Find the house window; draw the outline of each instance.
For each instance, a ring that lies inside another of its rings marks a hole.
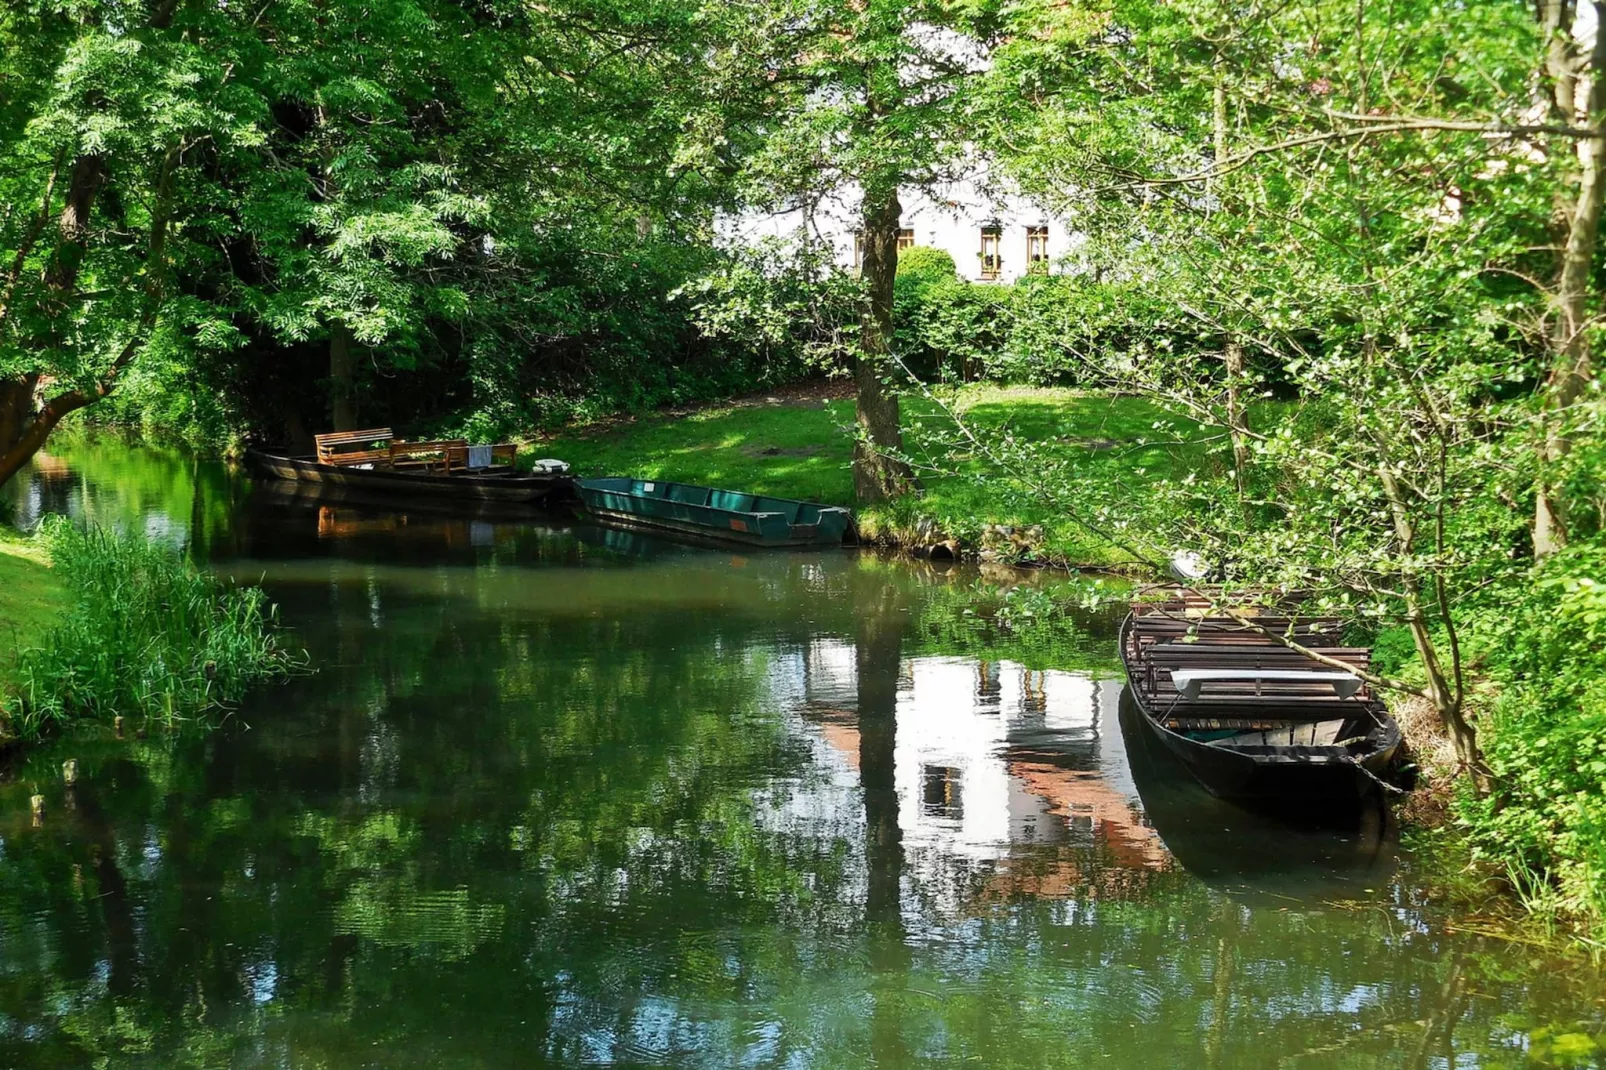
[[[985,280],[993,280],[999,277],[1001,262],[1000,249],[1001,229],[998,225],[983,226],[981,233],[980,262],[981,266],[980,277]]]
[[[962,771],[955,767],[923,765],[921,782],[922,810],[926,816],[960,821],[963,817],[962,782]]]
[[[1048,264],[1048,229],[1046,225],[1026,227],[1026,258],[1029,270],[1046,271]]]
[[[915,234],[913,228],[900,228],[897,237],[897,249],[900,254],[903,250],[914,246],[915,242]]]

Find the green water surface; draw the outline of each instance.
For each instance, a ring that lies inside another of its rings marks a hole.
[[[717,1067],[1462,1067],[1600,1065],[1606,978],[1588,963],[1487,936],[1428,900],[1379,808],[1332,817],[1321,826],[1247,814],[1208,798],[1131,729],[1111,657],[1115,619],[1088,613],[1047,647],[969,641],[961,594],[977,580],[846,552],[754,554],[688,548],[558,520],[469,518],[295,499],[178,454],[93,443],[65,448],[7,490],[8,509],[24,525],[51,510],[144,530],[271,592],[317,672],[258,693],[221,731],[69,738],[16,759],[0,785],[0,1066],[503,1067],[586,1065]],[[44,824],[32,825],[27,796],[47,796]],[[76,757],[79,783],[64,787],[60,764]]]

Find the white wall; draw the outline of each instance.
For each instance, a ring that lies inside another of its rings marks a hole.
[[[899,195],[903,206],[899,227],[914,229],[915,244],[943,249],[952,256],[960,276],[970,281],[1010,283],[1027,273],[1026,238],[1028,226],[1047,226],[1050,267],[1074,250],[1079,240],[1064,224],[1027,199],[985,193],[975,182],[960,182],[932,191],[908,190]],[[857,192],[849,191],[823,201],[811,213],[800,210],[771,214],[751,212],[721,220],[717,229],[724,241],[747,244],[766,237],[797,238],[804,235],[812,242],[823,242],[833,248],[836,262],[844,268],[854,268],[854,234],[859,225]],[[981,229],[991,222],[1000,226],[1000,271],[996,280],[981,279]]]

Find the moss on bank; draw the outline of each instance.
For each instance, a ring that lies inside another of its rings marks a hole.
[[[50,567],[47,553],[39,541],[5,526],[0,526],[0,691],[13,682],[19,651],[38,645],[53,626],[58,623],[68,602],[67,592],[60,578]]]
[[[987,471],[989,464],[954,442],[954,425],[942,406],[947,405],[977,427],[1008,430],[1018,439],[1107,482],[1111,493],[1130,493],[1130,483],[1152,473],[1177,474],[1205,461],[1197,433],[1142,399],[1060,388],[1002,387],[978,383],[945,393],[939,401],[916,396],[904,400],[907,453],[923,468],[924,493],[859,511],[861,530],[870,540],[911,549],[941,545],[958,553],[1077,566],[1116,567],[1132,561],[1131,553],[1087,531],[1030,487]],[[577,428],[529,444],[525,454],[563,458],[582,476],[617,475],[680,481],[845,505],[853,504],[851,473],[853,403],[831,384],[816,384],[816,393],[787,397],[753,397],[721,406]]]

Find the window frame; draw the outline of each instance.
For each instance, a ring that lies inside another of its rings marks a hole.
[[[1026,257],[1028,270],[1046,270],[1049,261],[1048,248],[1049,227],[1046,223],[1026,226]]]
[[[980,279],[988,281],[996,280],[1001,276],[1002,262],[1002,227],[996,224],[985,224],[980,229],[980,249],[978,255],[980,262]],[[989,242],[992,250],[989,258]]]

